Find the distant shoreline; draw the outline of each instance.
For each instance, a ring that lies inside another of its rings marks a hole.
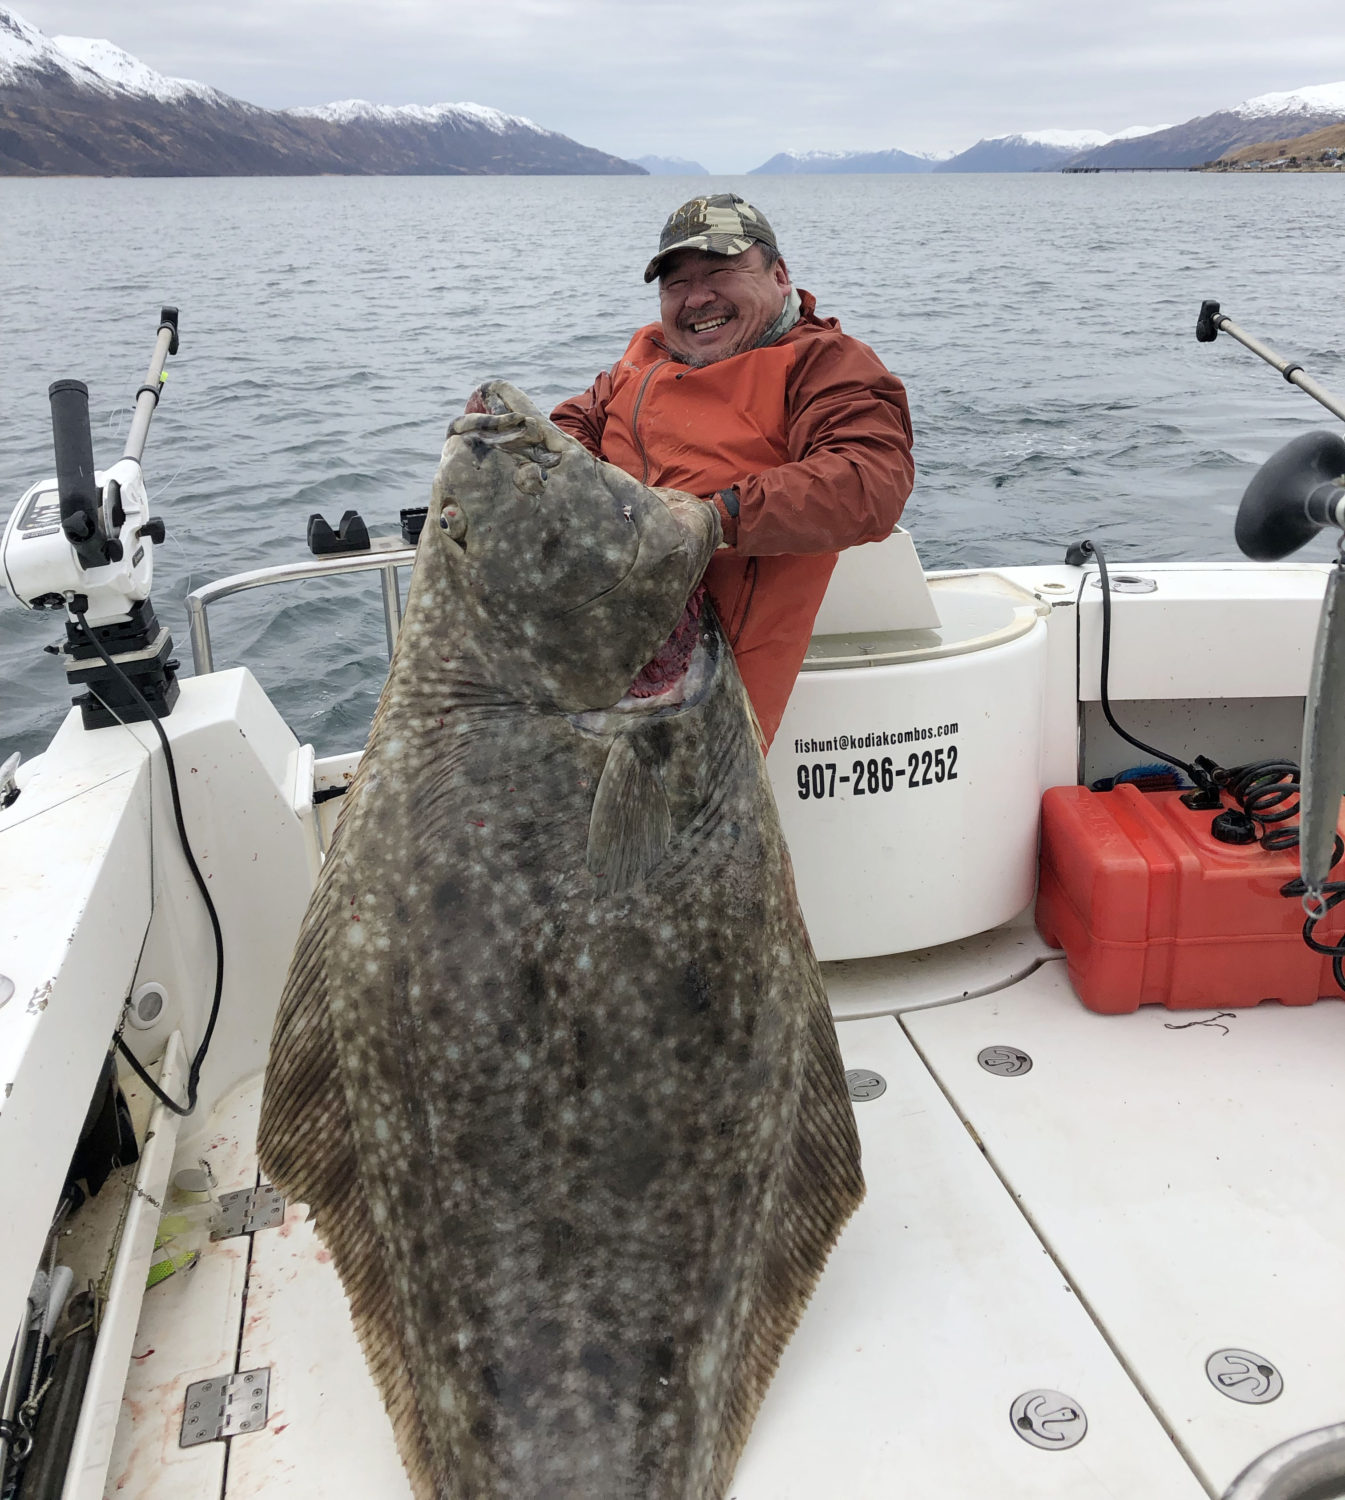
[[[1242,175],[1289,174],[1312,174],[1345,176],[1345,165],[1312,163],[1293,166],[1263,166],[1251,167],[1241,164],[1217,163],[1191,169],[1202,172]]]

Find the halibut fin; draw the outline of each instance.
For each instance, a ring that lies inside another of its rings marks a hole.
[[[715,1444],[710,1494],[727,1495],[740,1457],[770,1383],[843,1228],[865,1196],[858,1134],[828,1000],[821,986],[809,985],[807,1034],[803,1043],[797,1119],[790,1135],[780,1195],[776,1203],[750,1320],[724,1391],[723,1423]]]
[[[621,895],[635,888],[655,869],[664,856],[672,836],[672,820],[667,796],[658,770],[640,755],[630,734],[623,734],[611,745],[594,798],[587,845],[587,867],[604,895]]]
[[[302,928],[279,1009],[268,1067],[257,1150],[266,1177],[292,1201],[305,1203],[324,1246],[330,1251],[348,1300],[355,1331],[393,1427],[397,1445],[417,1500],[435,1500],[439,1492],[433,1450],[409,1371],[415,1368],[401,1333],[405,1318],[387,1270],[390,1250],[376,1226],[361,1185],[355,1129],[344,1092],[336,1043],[328,1010],[328,992],[323,953],[332,925],[318,916],[316,901]]]

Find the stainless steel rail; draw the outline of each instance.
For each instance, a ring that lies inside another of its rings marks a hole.
[[[261,569],[230,576],[192,591],[186,599],[195,674],[200,675],[213,671],[214,666],[207,611],[211,605],[235,594],[272,585],[375,570],[381,573],[382,599],[389,658],[392,653],[402,616],[398,569],[413,564],[415,548],[399,545],[353,554],[340,554]]]

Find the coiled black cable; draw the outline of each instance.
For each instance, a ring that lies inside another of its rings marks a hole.
[[[1259,843],[1268,851],[1277,852],[1297,847],[1299,843],[1299,827],[1297,822],[1289,824],[1288,820],[1297,818],[1300,810],[1300,767],[1289,760],[1269,759],[1216,774],[1224,787],[1258,828]]]

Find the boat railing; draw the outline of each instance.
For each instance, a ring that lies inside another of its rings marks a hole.
[[[377,540],[371,550],[325,556],[239,573],[213,582],[190,592],[185,598],[195,675],[202,675],[215,670],[208,615],[210,606],[228,597],[254,589],[314,579],[372,571],[379,571],[388,653],[391,658],[402,616],[402,602],[398,569],[412,565],[416,551],[412,546],[380,544]]]

